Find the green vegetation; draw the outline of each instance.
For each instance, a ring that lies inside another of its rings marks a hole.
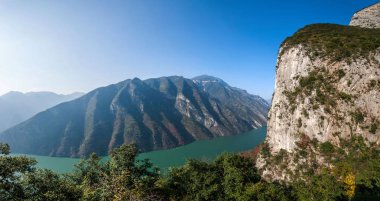
[[[358,111],[351,113],[352,117],[356,123],[362,123],[364,120],[364,114],[362,112]]]
[[[351,101],[352,97],[353,96],[344,92],[339,92],[339,96],[342,100],[347,101]]]
[[[306,136],[302,136],[297,143],[297,147],[293,153],[287,153],[292,156],[295,167],[291,169],[286,170],[288,175],[290,175],[290,182],[287,186],[292,188],[292,194],[296,196],[297,200],[380,200],[380,150],[378,146],[373,145],[367,146],[363,137],[354,136],[349,139],[340,139],[338,147],[329,142],[320,143],[315,139],[311,140]],[[282,166],[291,164],[290,160],[285,160],[281,163],[276,165],[275,171],[283,171]],[[274,158],[266,159],[269,163],[267,167],[275,167]],[[320,155],[314,151],[319,150]]]
[[[320,152],[325,155],[328,155],[333,153],[334,151],[334,147],[330,142],[326,141],[326,142],[320,144]]]
[[[286,96],[292,112],[294,111],[297,105],[297,99],[303,101],[307,98],[309,98],[312,105],[312,109],[316,110],[321,107],[325,110],[324,111],[330,114],[333,112],[336,107],[338,101],[343,101],[351,103],[353,99],[353,96],[344,92],[337,90],[334,84],[338,82],[341,77],[344,76],[344,71],[341,69],[331,73],[324,68],[317,68],[305,76],[297,77],[300,84],[291,91],[283,91],[284,95]],[[305,117],[309,116],[306,108],[303,108],[302,113]]]
[[[299,163],[310,169],[289,183],[268,182],[263,180],[258,172],[252,159],[233,154],[222,154],[214,162],[207,162],[196,160],[190,160],[183,166],[171,169],[167,175],[163,175],[147,160],[137,160],[138,151],[134,145],[124,145],[112,152],[108,162],[101,162],[100,158],[93,154],[87,159],[80,162],[72,173],[61,175],[48,170],[35,168],[35,161],[27,158],[18,156],[14,157],[9,156],[9,145],[0,144],[0,200],[28,200],[32,201],[43,200],[89,200],[93,201],[124,200],[148,201],[159,200],[183,201],[194,200],[246,201],[255,200],[261,201],[320,200],[378,200],[380,196],[380,150],[366,146],[363,139],[359,137],[354,137],[350,140],[341,140],[341,150],[330,143],[319,144],[301,133],[301,140],[297,145],[303,148],[304,152],[300,157],[305,158],[313,154],[308,154],[309,146],[318,147],[326,153],[340,152],[327,160],[332,164],[332,168],[324,167],[318,171],[316,167],[307,163]],[[281,150],[277,155],[271,156],[267,145],[263,145],[261,153],[267,152],[267,158],[274,157],[278,163],[286,163],[288,154],[285,150]]]
[[[269,144],[267,143],[263,143],[260,148],[262,149],[260,149],[261,153],[260,151],[261,155],[265,158],[267,158],[271,157],[271,153],[270,151]]]
[[[210,163],[194,160],[190,160],[182,167],[172,169],[167,177],[162,180],[164,189],[169,189],[169,200],[255,200],[259,196],[258,191],[262,190],[265,193],[267,188],[269,188],[265,182],[262,182],[258,173],[251,160],[237,155],[225,154],[217,158],[214,162]],[[269,192],[267,193],[277,197]],[[282,192],[282,194],[286,194],[286,192]]]
[[[376,80],[371,80],[369,84],[369,88],[372,89],[376,86],[377,83]]]
[[[332,61],[344,61],[342,60],[350,61],[354,58],[361,57],[367,57],[370,52],[380,47],[380,29],[369,29],[357,27],[332,24],[312,24],[314,25],[309,25],[301,29],[292,36],[287,38],[283,43],[282,47],[283,47],[281,54],[289,49],[298,45],[303,45],[309,52],[310,59],[321,58],[326,58]],[[339,77],[343,77],[341,73]]]
[[[81,192],[79,188],[74,185],[74,183],[60,175],[54,173],[48,170],[41,170],[34,167],[36,161],[32,159],[21,156],[13,157],[9,156],[10,150],[9,146],[5,144],[0,144],[0,200],[9,201],[28,200],[33,201],[38,200],[51,201],[58,200],[56,201],[65,200],[79,200],[81,196]]]
[[[371,124],[370,129],[369,128],[370,133],[375,134],[376,134],[376,132],[378,128],[377,122],[375,122]]]
[[[337,72],[337,75],[339,79],[343,78],[345,75],[345,71],[343,69],[339,69]]]

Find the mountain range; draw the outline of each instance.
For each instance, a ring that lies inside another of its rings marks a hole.
[[[74,93],[66,95],[57,94],[52,92],[32,92],[24,93],[12,91],[0,96],[0,132],[5,130],[22,122],[30,118],[39,112],[43,111],[60,103],[72,100],[81,96],[84,93]]]
[[[57,156],[82,157],[94,152],[100,155],[107,155],[110,150],[124,143],[135,143],[143,151],[164,149],[186,144],[196,140],[209,139],[219,136],[233,135],[266,125],[269,104],[259,96],[252,95],[243,90],[230,86],[221,79],[209,76],[201,76],[190,79],[177,76],[173,76],[142,80],[136,78],[126,80],[116,84],[96,89],[77,99],[60,104],[38,114],[26,121],[0,134],[0,141],[9,143],[14,152],[42,155]]]

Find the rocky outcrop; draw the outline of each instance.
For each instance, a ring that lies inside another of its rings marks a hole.
[[[318,144],[327,143],[326,147],[333,146],[339,147],[342,142],[355,136],[361,136],[369,146],[380,146],[380,29],[360,28],[369,26],[366,20],[364,25],[359,27],[328,24],[318,24],[306,26],[291,37],[287,38],[281,46],[277,62],[275,90],[269,115],[266,143],[262,146],[264,151],[257,160],[257,164],[266,178],[272,179],[287,180],[289,175],[299,175],[303,173],[302,166],[312,167],[324,164],[324,160],[321,156]],[[367,9],[372,10],[379,7],[379,3]],[[370,11],[362,11],[355,15],[362,17],[362,12],[366,13]],[[371,22],[378,22],[378,19],[371,18]],[[295,173],[296,169],[301,172]]]
[[[258,96],[252,95],[243,90],[232,87],[220,79],[208,76],[204,76],[188,79],[182,77],[174,76],[143,80],[136,78],[105,87],[99,88],[75,100],[61,104],[37,115],[27,121],[0,134],[0,141],[9,143],[12,148],[12,152],[54,156],[64,156],[77,157],[86,156],[93,152],[104,155],[114,148],[124,143],[136,143],[142,151],[148,151],[169,148],[189,143],[195,140],[208,139],[219,136],[239,134],[265,125],[269,106],[266,101]]]
[[[333,62],[328,60],[320,59],[311,60],[308,54],[308,50],[301,45],[288,49],[279,59],[275,87],[275,94],[269,116],[267,140],[275,153],[282,149],[292,152],[299,138],[300,134],[304,133],[312,139],[316,138],[319,142],[330,141],[334,142],[338,141],[338,137],[349,137],[354,134],[363,136],[371,142],[380,143],[380,130],[371,131],[371,125],[380,122],[380,49],[375,50],[368,56],[372,59],[359,58],[352,62],[348,63],[345,61]],[[311,87],[309,90],[307,84],[301,82],[310,82]],[[326,90],[333,90],[331,93]]]
[[[350,26],[357,26],[367,28],[380,28],[380,3],[378,3],[359,11],[353,15],[352,20],[351,18]]]

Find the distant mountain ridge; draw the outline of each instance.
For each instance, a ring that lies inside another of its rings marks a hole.
[[[79,97],[85,93],[79,93],[79,92],[66,95],[57,94],[52,92],[33,92],[23,93],[15,91],[12,91],[0,96],[0,132],[5,130],[22,122],[30,118],[37,113],[47,109],[56,105],[63,102],[72,100]]]
[[[135,142],[142,151],[148,151],[169,148],[189,143],[195,140],[208,139],[219,136],[239,134],[265,125],[269,106],[267,102],[258,96],[248,94],[246,91],[232,87],[220,79],[209,76],[202,76],[189,79],[177,76],[148,79],[143,81],[137,78],[126,80],[116,84],[96,89],[78,99],[61,104],[38,114],[34,117],[0,134],[0,141],[6,142],[10,144],[14,152],[43,155],[79,157],[86,156],[93,152],[104,155],[113,148],[125,143]]]

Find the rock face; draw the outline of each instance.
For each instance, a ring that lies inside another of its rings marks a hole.
[[[302,161],[298,159],[300,155],[308,155],[319,156],[318,149],[312,148],[305,151],[306,144],[311,142],[318,143],[328,142],[338,147],[341,139],[348,139],[354,136],[362,136],[368,144],[380,145],[380,29],[360,28],[368,26],[368,21],[358,24],[363,15],[379,8],[377,4],[357,13],[353,24],[361,26],[353,27],[329,24],[317,24],[307,26],[285,40],[281,47],[277,62],[275,89],[274,95],[269,115],[266,145],[271,155],[284,157],[288,152],[286,166],[289,171],[300,163],[307,164],[307,159]],[[271,179],[287,179],[286,168],[277,168],[261,155],[258,160],[258,166],[262,168],[264,177],[271,177]],[[379,18],[368,17],[373,23],[378,22]],[[324,163],[317,156],[316,163]]]
[[[146,151],[169,148],[188,143],[195,140],[208,139],[219,136],[239,134],[265,125],[269,106],[261,97],[248,94],[243,90],[231,87],[220,79],[208,76],[202,76],[191,79],[175,76],[143,80],[137,78],[97,89],[76,100],[64,103],[38,114],[27,121],[0,134],[0,141],[9,143],[14,152],[43,155],[79,157],[95,152],[101,155],[106,155],[108,151],[125,143],[135,142],[142,151]]]
[[[352,62],[340,61],[334,62],[318,58],[314,60],[310,59],[308,51],[304,46],[300,45],[289,49],[278,59],[278,65],[275,88],[275,93],[269,115],[268,130],[268,142],[276,153],[281,149],[292,151],[299,139],[299,134],[304,133],[312,139],[315,138],[322,142],[327,141],[338,141],[337,133],[341,137],[348,137],[354,134],[361,135],[371,142],[380,143],[380,130],[376,130],[375,133],[371,133],[369,128],[372,123],[380,122],[380,53],[379,48],[370,53],[370,60],[363,58],[356,59]],[[310,82],[310,89],[308,89],[307,83],[301,82]],[[355,122],[358,117],[360,122]],[[329,89],[333,90],[332,92],[326,91]]]
[[[69,101],[84,95],[83,93],[75,93],[67,95],[62,95],[51,92],[31,92],[27,93],[15,92],[10,92],[1,96],[0,97],[0,132],[1,132],[26,120],[30,118],[34,115],[40,112],[56,105],[63,102]]]
[[[367,28],[380,28],[380,3],[378,3],[359,11],[353,15],[353,16],[350,23],[351,26],[357,26]]]

